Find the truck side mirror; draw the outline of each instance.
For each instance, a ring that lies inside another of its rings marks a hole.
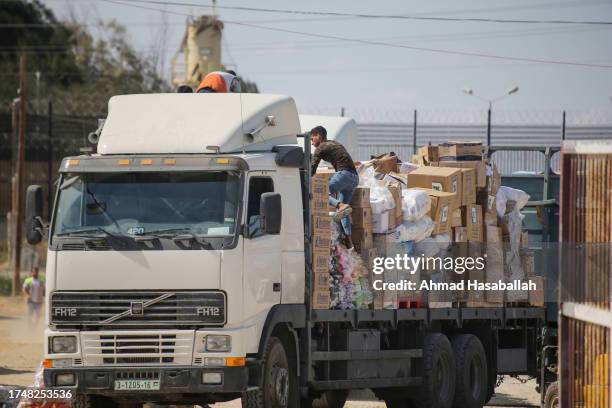
[[[30,185],[26,191],[26,206],[25,210],[26,232],[26,238],[28,243],[33,245],[41,242],[44,234],[44,227],[42,219],[43,202],[42,187],[39,185]]]
[[[281,204],[281,197],[280,193],[268,192],[262,194],[260,200],[260,214],[264,232],[267,234],[279,234],[281,230],[282,209]]]

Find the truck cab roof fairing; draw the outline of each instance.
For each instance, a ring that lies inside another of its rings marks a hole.
[[[209,150],[206,146],[218,146],[218,153],[271,151],[275,144],[297,144],[296,136],[300,131],[296,105],[291,97],[279,95],[251,94],[229,94],[155,94],[125,95],[112,97],[109,102],[109,113],[98,143],[98,153],[103,155],[126,154],[176,154],[217,153],[217,150]],[[265,126],[267,116],[274,116],[273,125]],[[261,132],[256,132],[253,139],[246,134],[261,128]]]

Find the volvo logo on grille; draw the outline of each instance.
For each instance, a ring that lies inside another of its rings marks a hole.
[[[144,302],[131,302],[131,307],[130,309],[131,315],[140,316],[144,315]]]

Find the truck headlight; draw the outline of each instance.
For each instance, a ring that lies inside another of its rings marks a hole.
[[[76,353],[77,349],[76,336],[59,336],[57,337],[52,337],[50,343],[50,353],[54,354],[59,353],[65,353],[67,354]]]
[[[227,352],[231,351],[231,337],[226,335],[207,335],[205,338],[205,350],[209,352]]]

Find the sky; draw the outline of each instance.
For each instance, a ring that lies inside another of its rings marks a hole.
[[[287,94],[294,97],[301,112],[338,114],[343,107],[348,115],[360,113],[382,118],[390,112],[408,112],[414,109],[436,111],[486,110],[489,100],[506,95],[509,89],[518,86],[519,91],[494,103],[493,110],[537,111],[584,110],[612,111],[612,26],[598,25],[539,24],[367,18],[271,13],[222,9],[226,6],[240,6],[307,11],[437,17],[539,20],[569,20],[612,21],[612,0],[514,0],[508,1],[472,0],[460,2],[453,0],[426,1],[418,0],[311,0],[307,2],[282,0],[218,0],[216,13],[224,21],[222,62],[238,71],[243,77],[256,82],[261,92]],[[127,27],[130,40],[141,53],[163,48],[168,79],[170,60],[178,48],[184,32],[187,15],[211,14],[210,1],[194,0],[173,0],[190,6],[136,3],[129,0],[43,0],[63,20],[75,16],[78,21],[92,24],[98,19],[106,20],[114,19]],[[456,54],[455,51],[500,56],[606,65],[611,67],[603,68],[507,60]],[[388,46],[317,37],[246,26],[245,23],[269,28],[392,44]],[[448,52],[435,52],[405,47],[413,47],[443,50]],[[472,89],[473,95],[465,94],[464,89]]]

